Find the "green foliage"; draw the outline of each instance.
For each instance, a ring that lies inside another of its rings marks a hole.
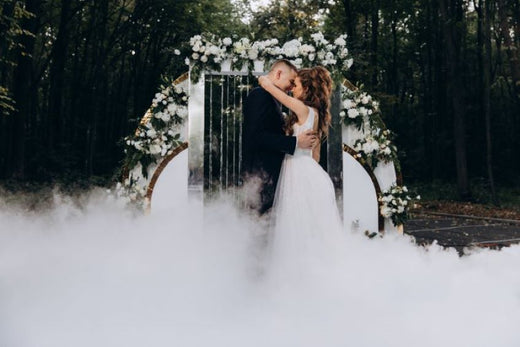
[[[117,1],[50,0],[31,2],[39,7],[34,22],[35,43],[33,52],[27,64],[27,74],[31,79],[23,82],[28,91],[21,102],[27,110],[19,126],[14,116],[12,120],[1,120],[0,136],[3,140],[0,150],[0,179],[11,177],[15,174],[13,158],[22,154],[26,180],[54,180],[66,176],[109,177],[122,159],[121,149],[117,144],[119,140],[136,128],[161,82],[161,75],[176,77],[188,70],[183,57],[174,53],[197,32],[212,32],[227,35],[246,32],[240,14],[229,0],[213,0],[189,1],[185,0]],[[0,113],[13,114],[19,100],[14,100],[14,93],[16,65],[25,51],[21,49],[27,34],[25,20],[32,18],[25,8],[31,3],[23,1],[5,0],[0,2]],[[16,126],[27,133],[21,142],[13,130]],[[62,11],[65,5],[70,6],[66,15]]]
[[[17,59],[17,54],[25,55],[25,48],[21,42],[22,36],[32,36],[34,34],[22,28],[21,23],[24,20],[32,17],[34,15],[25,9],[23,1],[5,0],[0,3],[0,71],[10,72],[16,67]],[[13,114],[16,110],[15,105],[16,103],[10,94],[9,80],[3,77],[0,72],[0,114],[5,115]]]
[[[311,32],[322,30],[329,39],[346,32],[349,52],[355,59],[346,76],[350,81],[364,83],[371,95],[380,101],[381,117],[385,124],[397,134],[396,141],[406,181],[431,181],[450,182],[455,177],[453,119],[453,109],[447,100],[452,81],[446,79],[446,38],[439,20],[439,2],[434,0],[363,1],[296,0],[272,1],[270,6],[254,13],[247,0],[186,0],[116,1],[50,0],[37,2],[42,8],[36,12],[35,48],[28,67],[30,76],[27,117],[23,119],[22,129],[26,130],[24,158],[28,179],[55,179],[61,177],[106,177],[118,166],[122,156],[116,141],[134,130],[160,84],[160,75],[176,77],[187,70],[183,56],[174,53],[195,34],[211,32],[220,37],[249,37],[254,40],[277,37],[282,43],[302,36],[306,41]],[[489,20],[492,30],[491,83],[491,128],[493,165],[497,182],[509,188],[517,183],[520,163],[517,159],[520,146],[519,102],[511,72],[513,67],[499,29],[501,23],[495,10]],[[465,30],[459,53],[464,60],[459,72],[465,83],[463,92],[467,131],[466,142],[469,177],[486,177],[486,153],[482,97],[478,23],[479,15],[464,6],[460,28]],[[27,10],[27,1],[3,0],[0,4],[0,113],[13,114],[19,106],[13,98],[14,74],[20,56],[26,54],[23,43],[28,34],[23,22],[32,16]],[[16,117],[1,117],[0,178],[13,177],[12,163],[21,144],[14,132]],[[60,29],[62,6],[70,3],[70,13],[63,21],[67,37],[63,69],[58,73],[50,68]],[[512,5],[505,11],[506,21],[512,28],[519,28],[520,17],[515,15],[518,1],[504,1]],[[56,120],[48,110],[59,99],[61,117]],[[62,134],[51,148],[49,135],[60,125]],[[520,52],[520,42],[515,34],[512,47]],[[475,194],[480,200],[479,184],[473,179]]]
[[[330,5],[330,1],[324,0],[281,0],[279,1],[273,1],[266,7],[261,8],[261,10],[253,13],[253,17],[249,26],[255,40],[274,38],[278,38],[280,41],[285,42],[300,37],[308,40],[311,33],[319,30],[321,26]],[[336,37],[343,33],[340,31],[333,36]]]
[[[15,103],[11,96],[9,95],[9,91],[7,88],[0,86],[0,113],[3,115],[8,115],[14,112],[15,110]]]

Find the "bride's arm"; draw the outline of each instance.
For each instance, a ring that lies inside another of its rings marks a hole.
[[[308,107],[301,101],[299,99],[292,97],[288,95],[283,91],[274,85],[272,81],[265,76],[260,76],[258,80],[261,87],[265,89],[268,92],[281,103],[292,111],[297,115],[299,122],[303,122],[307,119],[309,111]]]

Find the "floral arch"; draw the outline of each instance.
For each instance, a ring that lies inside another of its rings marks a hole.
[[[412,199],[407,193],[407,188],[401,185],[400,170],[396,148],[392,142],[392,133],[384,126],[378,102],[366,92],[347,81],[343,77],[353,62],[346,45],[345,34],[330,42],[319,32],[312,35],[308,43],[299,38],[281,44],[275,39],[253,42],[246,38],[235,40],[227,37],[222,39],[211,35],[196,35],[190,39],[190,57],[185,59],[190,71],[173,81],[166,81],[161,87],[134,134],[125,138],[125,177],[118,185],[119,193],[148,210],[155,196],[156,185],[164,170],[172,166],[171,161],[179,161],[179,165],[188,168],[187,149],[196,152],[202,150],[201,142],[190,136],[188,129],[197,127],[188,115],[204,112],[200,105],[204,96],[198,95],[206,73],[221,74],[236,74],[251,76],[263,73],[264,65],[281,58],[289,59],[298,67],[321,65],[328,68],[337,83],[336,93],[338,101],[335,110],[341,123],[341,137],[343,156],[343,199],[345,223],[350,223],[354,229],[359,228],[370,236],[379,232],[398,229],[406,217]],[[362,172],[372,183],[373,201],[365,205],[353,200],[352,196],[364,196],[365,192],[359,192],[355,182],[351,182],[352,172]],[[359,218],[356,214],[366,214],[364,206],[374,206],[377,223],[364,223],[363,219],[375,219],[367,216]],[[191,169],[186,171],[184,179],[191,179],[202,174]]]

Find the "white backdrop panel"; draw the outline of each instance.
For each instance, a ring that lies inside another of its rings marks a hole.
[[[367,230],[371,232],[378,232],[378,204],[376,191],[371,179],[364,167],[349,154],[345,152],[343,154],[343,212],[345,229],[349,230],[363,232]]]
[[[160,175],[155,185],[151,201],[151,209],[152,213],[156,212],[173,211],[178,207],[187,204],[188,200],[188,150],[186,149],[173,158],[164,169]]]

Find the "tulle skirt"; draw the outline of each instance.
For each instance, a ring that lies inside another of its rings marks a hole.
[[[287,155],[283,161],[272,211],[273,223],[270,240],[272,267],[278,271],[293,273],[308,271],[335,261],[339,252],[342,252],[345,236],[337,206],[333,184],[329,176],[312,157],[304,155],[296,156]]]

